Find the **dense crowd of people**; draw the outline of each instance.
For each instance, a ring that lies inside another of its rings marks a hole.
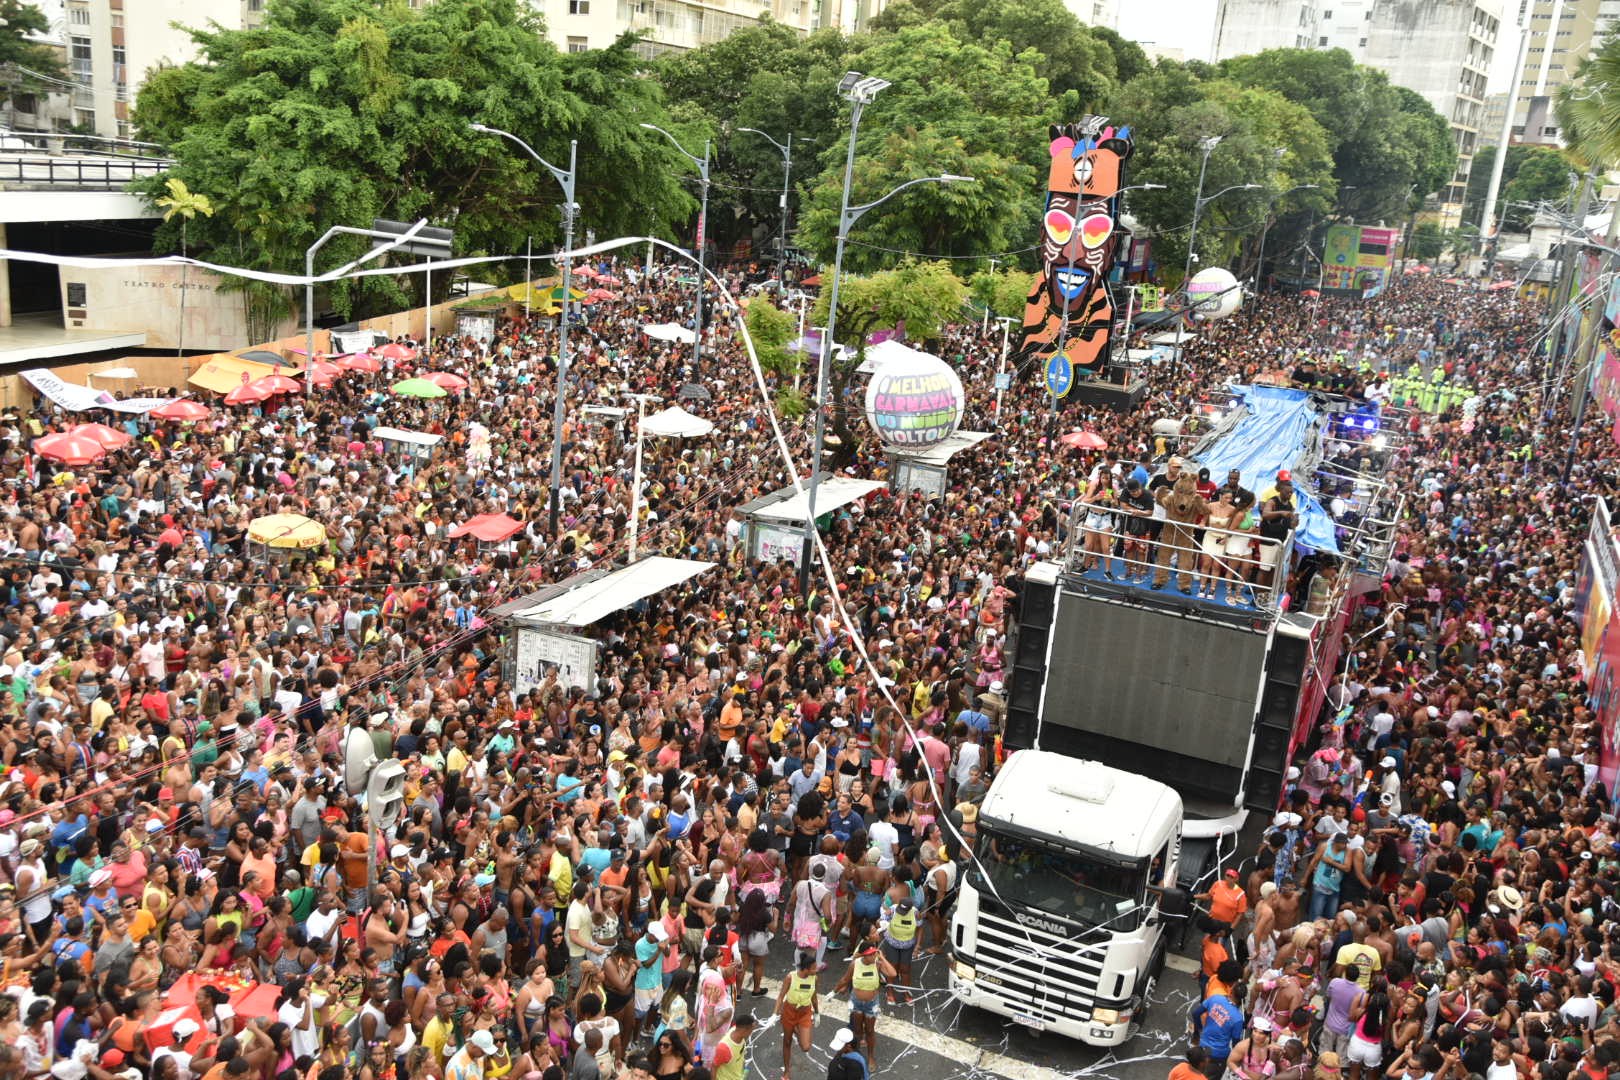
[[[801,594],[792,565],[749,560],[735,508],[788,482],[744,351],[722,319],[705,333],[703,354],[643,335],[647,323],[691,324],[693,294],[676,270],[599,264],[610,299],[589,307],[573,334],[559,530],[547,529],[556,336],[549,319],[502,318],[492,342],[438,338],[430,351],[248,409],[219,405],[197,423],[63,413],[46,402],[0,419],[0,564],[7,602],[0,618],[0,1072],[22,1078],[389,1080],[394,1077],[737,1080],[766,1057],[759,1031],[778,1028],[783,1076],[824,1068],[855,1080],[895,1052],[877,1038],[884,1010],[944,1011],[923,974],[945,947],[950,900],[972,854],[961,843],[995,772],[1006,705],[1005,638],[1025,567],[1065,549],[1072,503],[1174,452],[1150,429],[1267,372],[1362,393],[1397,369],[1453,367],[1488,394],[1467,412],[1413,413],[1387,479],[1407,495],[1407,519],[1383,590],[1360,601],[1349,661],[1259,857],[1209,889],[1190,1067],[1211,1077],[1482,1074],[1489,1080],[1606,1072],[1615,1047],[1608,922],[1616,857],[1570,603],[1591,497],[1609,490],[1612,447],[1594,424],[1569,488],[1556,483],[1564,421],[1539,415],[1533,313],[1513,298],[1412,278],[1367,303],[1267,296],[1149,371],[1150,403],[1132,414],[1070,407],[1055,421],[1033,370],[994,403],[1000,337],[965,322],[935,345],[968,385],[966,428],[995,431],[995,441],[953,460],[943,496],[881,491],[831,512],[822,530],[837,577]],[[718,425],[708,438],[645,442],[640,549],[719,564],[597,623],[598,668],[577,686],[553,669],[520,694],[493,607],[626,556],[635,423],[584,409],[699,383],[710,395],[688,406]],[[343,782],[343,743],[356,724],[406,772],[401,820],[369,844],[363,804]],[[123,428],[134,440],[90,466],[62,466],[32,453],[33,438],[90,418]],[[247,544],[249,522],[274,513],[304,513],[325,528],[328,542],[292,556]],[[433,370],[465,376],[467,391],[433,403],[388,394],[399,377]],[[448,537],[450,527],[487,512],[524,523],[505,546]],[[444,436],[423,459],[377,441],[381,425]],[[811,1038],[824,1001],[836,998],[849,1023],[825,1052]],[[1109,450],[1070,450],[1057,435],[1084,424]],[[880,475],[883,457],[868,445],[849,472]],[[809,424],[794,423],[787,441],[804,462]]]

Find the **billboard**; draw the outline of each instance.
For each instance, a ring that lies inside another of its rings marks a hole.
[[[1610,421],[1611,438],[1620,445],[1620,278],[1611,285],[1606,302],[1603,321],[1598,328],[1601,338],[1595,343],[1596,353],[1592,366],[1591,387],[1592,401]]]
[[[1581,656],[1587,688],[1588,704],[1593,711],[1600,741],[1599,777],[1612,794],[1620,767],[1620,612],[1616,605],[1617,586],[1620,582],[1620,545],[1615,540],[1606,501],[1596,499],[1591,529],[1583,548],[1582,571],[1576,587],[1575,612],[1581,627]]]
[[[1391,272],[1400,236],[1399,229],[1336,223],[1327,229],[1322,258],[1323,279],[1322,287],[1327,290],[1353,291],[1368,299],[1381,291]]]

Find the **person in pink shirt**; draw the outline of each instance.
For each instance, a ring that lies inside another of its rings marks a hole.
[[[110,860],[104,867],[110,874],[112,887],[120,898],[139,898],[142,894],[148,872],[148,865],[144,852],[131,849],[127,843],[120,841],[113,843],[110,855]]]

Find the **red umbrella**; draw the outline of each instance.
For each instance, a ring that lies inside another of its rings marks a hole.
[[[618,294],[606,289],[601,288],[597,288],[589,291],[584,299],[589,303],[593,303],[606,301],[610,301],[618,299]]]
[[[488,543],[496,543],[506,540],[523,528],[523,523],[505,514],[485,514],[472,517],[467,521],[450,529],[448,535],[451,539],[469,535]]]
[[[247,383],[236,387],[225,395],[224,401],[230,405],[240,405],[257,404],[272,396],[270,392],[254,383]]]
[[[427,381],[439,386],[449,392],[455,393],[466,389],[469,384],[465,378],[448,372],[433,372],[421,377]]]
[[[381,372],[381,364],[373,357],[363,354],[352,354],[339,360],[337,366],[346,370],[373,373]]]
[[[335,364],[317,360],[310,364],[306,371],[307,378],[318,387],[329,387],[334,382],[335,378],[342,374],[344,369]]]
[[[1320,296],[1319,291],[1314,289],[1307,289],[1302,292],[1301,295],[1308,298],[1316,298]]]
[[[125,432],[100,423],[83,423],[68,429],[69,433],[91,439],[109,450],[117,449],[131,442],[133,438]]]
[[[58,432],[36,439],[33,444],[34,450],[42,456],[73,466],[89,464],[99,460],[107,454],[107,448],[94,439],[71,432]]]
[[[386,359],[401,360],[413,359],[416,355],[416,351],[409,347],[398,343],[389,343],[376,350],[376,354]]]
[[[272,374],[253,381],[250,385],[262,390],[269,396],[285,393],[300,393],[304,388],[300,382],[287,376],[276,374]]]
[[[593,268],[587,265],[571,271],[572,276],[590,279],[595,279],[599,277],[599,273]]]
[[[1059,440],[1061,444],[1073,448],[1091,450],[1099,450],[1106,449],[1108,443],[1102,437],[1093,432],[1084,430],[1076,430],[1061,436]]]
[[[185,422],[192,422],[205,419],[211,415],[211,410],[206,406],[198,402],[186,399],[178,399],[154,410],[152,415],[164,419]]]

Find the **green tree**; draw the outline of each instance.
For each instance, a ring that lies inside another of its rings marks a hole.
[[[1045,81],[1036,74],[1034,50],[1015,55],[1007,41],[965,42],[955,37],[944,23],[933,22],[866,39],[849,56],[849,66],[893,82],[863,113],[851,199],[854,205],[878,198],[908,180],[944,173],[969,175],[974,184],[920,185],[865,217],[845,253],[845,267],[859,272],[893,263],[895,250],[943,255],[984,255],[1032,243],[1040,212],[1040,183],[1045,171],[1047,126],[1053,105]],[[796,235],[799,246],[824,264],[834,255],[846,144],[842,140],[821,150],[822,172],[806,203]]]
[[[1541,202],[1563,203],[1572,193],[1572,166],[1563,151],[1547,146],[1513,145],[1508,148],[1502,174],[1498,208],[1503,217],[1503,227],[1511,231],[1524,231],[1535,213],[1530,207]],[[1463,220],[1476,222],[1482,221],[1484,198],[1497,154],[1497,147],[1485,147],[1475,155],[1465,196]]]
[[[167,194],[153,200],[155,206],[162,211],[164,222],[169,222],[179,218],[179,241],[182,258],[188,256],[187,237],[189,223],[198,216],[211,217],[215,211],[207,196],[189,191],[184,182],[178,177],[170,176],[165,179]],[[179,356],[184,357],[185,316],[188,291],[189,263],[182,266],[182,281],[180,303],[180,313],[177,352]]]
[[[973,302],[981,308],[988,306],[993,315],[1004,317],[1018,317],[1024,313],[1027,298],[1033,287],[1034,273],[1016,270],[984,271],[975,274],[969,281],[969,291]]]
[[[68,79],[68,74],[56,49],[28,37],[49,31],[49,21],[38,6],[13,0],[0,0],[0,17],[5,21],[0,26],[0,65],[14,65],[50,79]],[[22,85],[28,85],[28,77],[20,72]]]
[[[560,238],[560,193],[554,179],[508,141],[469,130],[474,119],[514,132],[554,163],[566,163],[568,139],[579,139],[581,225],[614,234],[686,219],[695,200],[679,186],[685,165],[636,126],[642,121],[669,124],[654,83],[640,77],[630,39],[603,50],[564,57],[539,34],[539,22],[516,0],[441,0],[418,11],[391,0],[279,0],[268,8],[264,27],[247,30],[193,29],[200,60],[157,71],[143,84],[134,115],[141,132],[167,144],[176,161],[171,174],[211,201],[217,213],[191,223],[190,242],[221,262],[281,272],[302,266],[304,250],[332,225],[366,226],[375,217],[453,224],[459,254],[517,252],[532,233],[537,247]],[[412,298],[395,278],[380,276],[336,283],[328,290],[334,309],[351,315],[396,308]],[[344,263],[366,250],[366,240],[342,237],[323,248],[317,270]],[[161,226],[156,242],[161,249],[175,244],[178,224]],[[162,179],[135,185],[153,200],[166,192]],[[259,295],[261,310],[272,311],[287,300]]]
[[[1409,256],[1422,262],[1431,263],[1439,258],[1445,249],[1445,234],[1436,222],[1426,221],[1417,224],[1413,229],[1411,235]]]
[[[1345,50],[1274,49],[1225,61],[1219,67],[1224,76],[1244,85],[1268,88],[1308,110],[1328,135],[1339,199],[1336,213],[1359,221],[1404,217],[1410,198],[1422,198],[1444,186],[1455,171],[1456,153],[1446,122],[1419,94],[1390,84],[1385,73],[1356,64]]]
[[[1620,85],[1620,35],[1611,34],[1580,63],[1574,78],[1559,89],[1556,109],[1559,123],[1571,160],[1583,171],[1605,169],[1620,161],[1620,95],[1613,90]]]
[[[711,167],[711,207],[726,205],[736,208],[737,214],[711,214],[711,234],[723,248],[756,231],[775,237],[779,231],[783,162],[780,152],[762,137],[738,129],[755,128],[782,144],[790,133],[794,136],[792,210],[796,214],[799,194],[820,171],[817,153],[836,140],[839,113],[837,97],[830,90],[842,75],[850,39],[831,29],[803,37],[782,24],[764,20],[701,48],[660,58],[653,71],[671,111],[720,135]]]

